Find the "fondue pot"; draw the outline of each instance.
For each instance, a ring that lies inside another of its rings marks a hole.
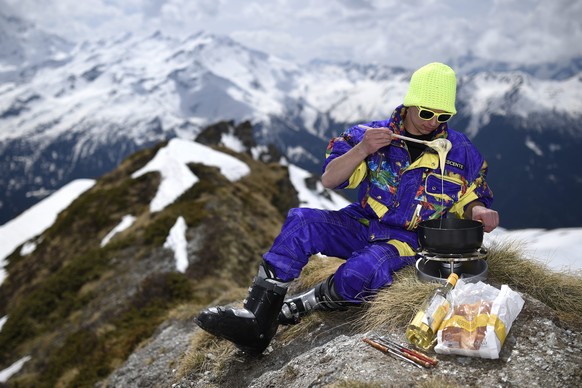
[[[477,250],[482,246],[484,231],[482,223],[478,221],[452,218],[445,219],[436,219],[420,222],[417,229],[418,235],[418,240],[421,248],[430,252],[446,254],[460,254],[472,252]]]

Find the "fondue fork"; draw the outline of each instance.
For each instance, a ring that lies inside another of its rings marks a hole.
[[[438,139],[430,141],[427,141],[413,138],[402,135],[400,135],[393,133],[392,132],[391,137],[396,138],[407,141],[415,142],[421,144],[423,144],[432,148],[436,148],[434,147],[438,142],[438,144],[442,143],[443,140],[447,142],[451,142],[449,140],[445,139]],[[372,127],[364,126],[366,125],[358,125],[360,128],[365,129],[372,129]],[[436,147],[441,148],[443,148],[437,145]]]

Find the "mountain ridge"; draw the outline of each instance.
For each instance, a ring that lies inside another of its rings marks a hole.
[[[115,167],[130,153],[174,137],[193,139],[204,126],[221,120],[250,121],[258,144],[273,144],[293,163],[314,173],[320,172],[323,152],[329,139],[353,123],[386,118],[401,101],[406,91],[410,70],[382,65],[336,64],[320,60],[304,67],[245,47],[229,38],[200,32],[184,39],[177,39],[158,33],[144,37],[128,35],[107,41],[88,42],[72,50],[69,59],[57,67],[37,67],[32,78],[5,84],[0,90],[0,121],[6,130],[0,133],[0,167],[6,172],[0,179],[0,222],[6,222],[72,179],[98,177]],[[550,201],[540,198],[548,208],[548,215],[530,220],[509,206],[510,193],[505,186],[510,181],[521,187],[536,185],[551,174],[567,193],[582,189],[578,174],[572,163],[576,148],[582,145],[582,132],[576,124],[582,114],[580,78],[575,76],[557,80],[538,79],[519,71],[506,73],[478,72],[459,76],[458,115],[451,120],[451,126],[470,135],[490,164],[493,189],[501,200],[502,225],[509,228],[578,226],[579,222],[566,212],[562,200]],[[491,144],[491,139],[501,138],[506,132],[514,148],[530,145],[518,153],[504,151],[502,156]],[[513,169],[517,158],[524,165],[522,175],[510,179],[505,172]],[[549,162],[547,155],[563,154]],[[547,134],[557,140],[547,145]],[[534,166],[546,164],[538,173]]]

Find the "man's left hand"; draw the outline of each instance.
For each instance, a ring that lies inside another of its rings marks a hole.
[[[481,221],[483,224],[485,232],[490,232],[496,228],[499,224],[499,215],[497,211],[487,208],[483,206],[476,206],[472,208],[472,219],[477,221]]]

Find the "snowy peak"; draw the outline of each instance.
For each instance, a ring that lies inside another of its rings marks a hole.
[[[43,69],[28,86],[0,91],[0,113],[9,120],[14,116],[14,126],[21,132],[15,136],[46,132],[48,128],[55,134],[86,128],[89,120],[114,123],[136,129],[134,133],[125,134],[139,139],[144,127],[135,121],[149,123],[155,118],[160,119],[162,130],[172,134],[187,123],[197,127],[224,119],[244,119],[267,120],[270,115],[280,115],[284,110],[284,86],[289,84],[288,76],[297,70],[294,66],[263,54],[248,50],[230,40],[207,34],[198,34],[182,42],[159,33],[147,38],[125,36],[112,42],[96,41],[79,46],[72,61],[66,66],[55,69]],[[20,105],[26,104],[17,112],[13,107],[16,102]],[[27,111],[26,117],[17,117],[19,111]],[[34,94],[34,103],[30,98]]]
[[[57,66],[66,62],[74,44],[56,35],[46,33],[38,29],[32,24],[16,16],[12,16],[0,10],[0,50],[3,54],[0,58],[0,82],[18,81],[23,78],[27,79],[37,66]]]
[[[325,132],[327,119],[342,124],[384,118],[404,99],[411,71],[386,66],[345,63],[314,62],[301,68],[291,63],[245,47],[228,38],[201,32],[182,41],[159,33],[145,37],[125,35],[113,40],[92,42],[78,46],[69,62],[58,67],[41,69],[31,82],[21,87],[5,87],[0,90],[0,115],[16,131],[0,135],[14,137],[51,132],[53,136],[67,132],[86,131],[87,127],[99,126],[95,137],[116,138],[123,136],[150,141],[165,132],[165,137],[195,135],[200,126],[223,120],[250,121],[268,125],[273,117],[290,118],[293,127],[300,118],[303,129],[324,140],[330,135]],[[582,110],[582,90],[579,77],[556,81],[535,79],[521,72],[481,73],[460,77],[459,86],[460,114],[472,118],[469,133],[474,135],[491,114],[514,115],[529,122],[528,117],[536,112],[557,111],[577,118]],[[160,123],[156,133],[150,133],[149,124],[155,120]],[[119,127],[127,128],[127,132],[119,133]],[[108,126],[113,130],[103,131]]]
[[[85,42],[71,51],[70,59],[55,66],[38,66],[27,82],[0,84],[0,119],[7,130],[0,133],[0,168],[6,172],[0,181],[8,194],[0,199],[0,211],[14,215],[33,204],[35,200],[60,187],[71,179],[87,177],[94,178],[112,169],[132,152],[172,138],[193,139],[207,126],[221,121],[250,122],[257,142],[264,146],[272,143],[293,163],[312,172],[319,172],[323,150],[331,137],[355,122],[385,119],[403,101],[412,71],[374,64],[337,63],[318,61],[302,66],[245,47],[226,37],[200,32],[184,39],[177,39],[158,32],[149,36],[121,35],[113,39]],[[550,165],[556,172],[570,157],[571,148],[560,143],[582,138],[577,122],[582,114],[582,78],[539,79],[518,70],[503,72],[459,73],[457,114],[450,126],[466,133],[486,150],[484,155],[494,168],[505,170],[510,155],[488,146],[486,140],[479,140],[485,132],[501,127],[514,129],[512,149],[522,147],[524,156],[535,158],[529,162],[527,179],[534,179],[535,163],[550,153],[540,143],[545,140],[533,135],[549,131],[560,136],[551,149],[569,149]]]
[[[556,120],[566,123],[573,123],[578,120],[582,114],[582,77],[574,77],[563,80],[541,80],[519,71],[499,73],[484,72],[461,77],[458,93],[461,114],[469,118],[470,122],[466,131],[473,138],[483,126],[489,124],[492,115],[511,117],[518,119],[521,127],[530,129],[543,127],[547,130],[565,130],[575,136],[582,136],[582,130],[576,125],[556,125]]]

